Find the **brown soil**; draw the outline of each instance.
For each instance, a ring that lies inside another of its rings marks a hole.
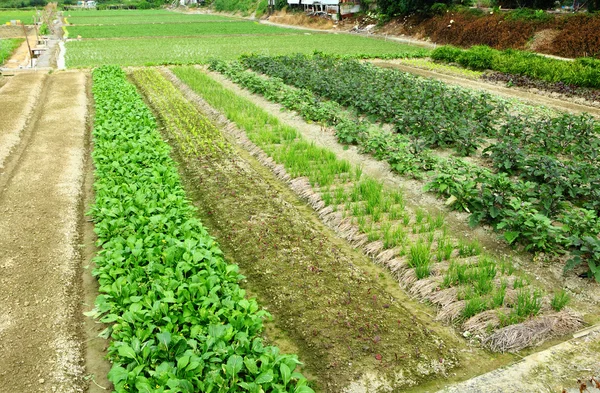
[[[535,33],[530,43],[528,43],[527,48],[528,50],[540,52],[550,52],[552,43],[555,39],[560,33],[560,31],[552,29],[545,29]]]
[[[277,11],[267,19],[271,22],[279,24],[302,26],[309,27],[315,29],[331,29],[335,27],[333,20],[326,18],[315,16],[308,16],[305,14],[289,14],[285,11]]]
[[[88,110],[86,140],[85,138],[86,153],[84,166],[85,176],[83,180],[83,197],[80,203],[80,222],[82,250],[81,255],[82,305],[82,312],[93,310],[99,286],[97,279],[91,274],[95,266],[93,259],[97,254],[98,250],[95,244],[97,237],[94,231],[94,224],[85,215],[90,209],[95,197],[93,186],[95,169],[91,157],[92,146],[91,135],[94,115],[93,98],[91,92],[91,77],[88,76],[87,82]],[[87,393],[103,393],[112,388],[112,383],[107,379],[111,366],[110,362],[105,358],[107,353],[108,341],[98,336],[107,326],[89,317],[85,317],[82,325],[85,348],[85,357],[87,388]]]
[[[45,79],[46,75],[41,73],[23,73],[7,78],[11,81],[0,90],[0,108],[2,108],[3,114],[0,118],[0,174],[3,172],[4,162],[13,148],[17,145],[20,139],[20,133],[24,128],[38,100],[42,90],[42,84]]]
[[[24,34],[22,26],[14,26],[0,25],[0,38],[24,38],[25,34]],[[29,26],[24,27],[28,33],[35,35],[35,32],[33,31],[33,27]]]
[[[77,246],[78,203],[83,170],[85,118],[86,113],[85,78],[84,74],[61,74],[48,77],[40,103],[28,128],[31,135],[21,155],[10,157],[18,164],[6,166],[12,171],[3,173],[2,181],[0,229],[4,235],[0,239],[0,248],[3,290],[0,297],[3,313],[0,345],[3,353],[0,363],[2,385],[11,391],[46,392],[53,390],[63,392],[83,392],[83,368],[79,335],[79,262]]]
[[[50,75],[24,74],[10,80],[0,91],[0,99],[6,99],[8,93],[18,87],[27,92],[43,79],[43,84],[32,112],[13,110],[20,120],[14,122],[9,131],[18,138],[5,161],[4,170],[0,175],[0,283],[2,290],[0,296],[0,392],[82,392],[86,390],[84,359],[85,348],[82,321],[82,290],[88,291],[88,283],[82,284],[82,254],[80,248],[83,205],[82,190],[88,146],[86,132],[87,100],[86,96],[87,76],[82,73],[65,72]],[[15,131],[21,123],[24,129]]]

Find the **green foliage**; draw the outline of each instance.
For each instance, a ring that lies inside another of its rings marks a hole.
[[[162,23],[177,24],[186,24],[221,21],[226,22],[236,22],[241,20],[220,15],[200,14],[190,14],[175,12],[164,10],[104,10],[100,11],[88,10],[69,10],[64,13],[67,18],[69,23],[75,25],[112,25],[116,29],[120,29],[120,25],[146,25],[146,29],[151,29]]]
[[[12,20],[18,20],[22,23],[28,25],[33,24],[33,18],[36,13],[35,10],[10,10],[6,11],[0,11],[0,26]]]
[[[450,63],[454,63],[458,61],[459,56],[463,53],[462,49],[455,47],[451,45],[447,45],[441,46],[433,50],[430,56],[433,60],[446,62]]]
[[[232,12],[239,12],[243,15],[248,15],[254,11],[258,10],[261,2],[257,0],[213,0],[212,4],[215,10],[219,11]]]
[[[518,291],[516,304],[513,309],[514,314],[518,317],[524,319],[528,317],[537,315],[540,312],[542,304],[541,300],[542,296],[541,292],[534,290],[532,291],[523,289]]]
[[[392,17],[400,15],[404,15],[415,12],[425,13],[429,12],[432,6],[436,5],[436,9],[440,9],[440,4],[446,5],[453,3],[449,1],[445,3],[441,3],[435,0],[377,0],[377,6],[380,12],[387,17]]]
[[[588,276],[595,279],[598,282],[600,282],[600,237],[584,236],[581,238],[575,237],[570,239],[575,249],[572,254],[574,255],[567,263],[565,270],[569,270],[587,261],[588,269]]]
[[[20,46],[24,39],[10,39],[0,38],[0,67],[5,63],[5,61],[9,59],[14,51]]]
[[[418,279],[422,279],[429,276],[431,273],[431,262],[432,264],[431,255],[430,244],[426,242],[421,239],[420,238],[417,242],[411,245],[410,249],[408,262],[409,266],[415,269],[415,272]]]
[[[432,58],[439,61],[450,62],[457,62],[466,67],[474,70],[489,69],[510,74],[523,75],[549,82],[561,82],[575,86],[596,88],[600,87],[600,61],[595,59],[579,59],[573,62],[549,58],[529,52],[510,49],[500,51],[484,46],[474,46],[466,51],[447,46],[438,48],[432,52]]]
[[[107,354],[113,365],[109,375],[116,392],[159,392],[209,391],[232,392],[244,391],[312,392],[303,376],[294,371],[299,363],[295,356],[281,355],[276,347],[263,345],[260,335],[267,312],[260,311],[255,299],[247,299],[238,282],[242,279],[237,266],[226,262],[218,246],[194,215],[194,209],[185,197],[175,165],[169,156],[170,149],[160,138],[153,116],[122,71],[116,67],[102,67],[93,72],[93,93],[96,105],[94,131],[95,194],[96,202],[91,211],[101,251],[95,259],[97,267],[94,271],[100,285],[95,309],[88,314],[109,325],[103,335],[111,339]]]
[[[492,68],[495,53],[492,49],[486,46],[474,46],[467,51],[463,51],[458,57],[456,61],[463,66],[475,70],[484,70]]]
[[[237,40],[216,30],[213,36],[186,37],[137,38],[129,40],[75,40],[67,42],[67,50],[66,59],[68,67],[94,67],[102,64],[127,65],[193,64],[207,63],[212,59],[233,60],[246,53],[284,54],[291,53],[310,53],[325,48],[328,52],[353,58],[398,58],[410,56],[424,57],[430,51],[412,46],[355,35],[339,35],[316,33],[308,35],[301,32],[295,34],[261,35],[248,35]],[[288,31],[279,27],[280,31]],[[146,27],[151,30],[153,25]]]
[[[214,36],[216,31],[223,35],[256,35],[297,34],[295,30],[266,25],[248,21],[238,21],[226,23],[219,21],[206,21],[202,22],[161,24],[156,24],[150,25],[146,24],[122,25],[115,26],[111,25],[97,26],[76,26],[70,27],[71,34],[74,36],[80,35],[84,38],[103,38],[126,37],[147,37],[154,36],[158,37],[193,36]]]
[[[447,11],[448,13],[448,5],[444,3],[434,3],[430,8],[430,12],[435,15],[444,15]]]
[[[590,117],[565,114],[550,118],[516,115],[490,97],[484,107],[494,107],[500,115],[495,119],[483,110],[477,118],[489,136],[502,139],[496,144],[491,144],[484,152],[493,161],[498,173],[453,158],[445,159],[435,157],[427,151],[428,138],[436,138],[441,143],[440,132],[452,107],[433,106],[429,115],[413,119],[415,112],[424,109],[411,107],[416,101],[423,106],[429,104],[419,94],[434,102],[457,93],[462,104],[471,99],[452,89],[436,91],[437,85],[417,88],[422,81],[415,81],[409,76],[390,70],[377,70],[376,74],[368,66],[331,68],[347,61],[320,54],[311,58],[301,56],[273,58],[254,56],[243,58],[244,64],[275,77],[264,78],[246,70],[237,63],[214,62],[211,67],[248,88],[299,113],[305,118],[334,126],[340,142],[358,144],[362,150],[387,161],[397,172],[418,177],[427,171],[430,181],[425,188],[445,197],[452,208],[471,212],[471,225],[485,221],[504,231],[505,239],[510,243],[522,243],[529,250],[555,252],[575,248],[570,238],[577,234],[597,235],[598,220],[594,218],[600,210],[600,194],[594,185],[598,181],[597,154],[600,139],[597,132],[598,126]],[[383,118],[391,118],[420,132],[406,136],[385,131],[343,109],[342,105],[353,106],[361,113]],[[361,95],[363,83],[381,83],[377,90],[368,95]],[[462,144],[457,136],[457,151],[462,153],[468,144]],[[563,161],[550,154],[573,157],[573,161]],[[481,101],[470,101],[468,106],[477,108]],[[431,134],[422,124],[431,120]],[[437,93],[429,95],[422,92],[432,90]],[[560,221],[563,225],[555,225],[552,221]],[[570,206],[567,201],[583,207]],[[349,72],[340,74],[331,70]],[[461,136],[454,128],[454,135]],[[299,86],[291,87],[283,82]],[[414,97],[411,89],[417,90]]]
[[[497,225],[497,229],[506,229],[504,237],[510,243],[517,241],[525,243],[527,250],[550,252],[556,249],[556,245],[562,242],[563,238],[559,227],[553,225],[552,221],[546,216],[538,212],[531,202],[524,202],[517,198],[511,198],[504,213],[504,217],[501,222]]]
[[[551,20],[554,18],[553,15],[548,13],[541,9],[523,8],[519,8],[508,12],[505,16],[505,20],[514,21],[527,21],[546,22]],[[538,3],[545,3],[552,6],[551,0],[545,0],[541,1],[537,0]]]
[[[46,24],[42,24],[39,29],[39,34],[43,35],[47,35],[50,34],[50,31],[47,25]]]

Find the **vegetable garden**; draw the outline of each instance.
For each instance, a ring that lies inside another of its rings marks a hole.
[[[244,65],[278,79],[270,85],[268,80],[248,76],[246,84],[257,91],[271,89],[270,94],[286,94],[285,86],[278,80],[292,84],[303,90],[287,90],[287,96],[304,94],[304,104],[284,100],[296,106],[310,103],[323,109],[309,120],[325,122],[336,127],[339,140],[348,143],[357,143],[365,150],[390,163],[399,173],[428,177],[427,189],[449,198],[452,206],[469,212],[472,226],[485,221],[504,231],[504,236],[509,243],[520,242],[529,250],[553,253],[569,249],[574,252],[567,269],[586,261],[589,269],[588,274],[600,280],[599,242],[594,237],[600,232],[597,153],[600,142],[597,122],[585,115],[529,113],[510,106],[491,96],[448,87],[441,83],[421,79],[394,71],[325,56],[310,58],[303,56],[271,58],[252,55],[242,60]],[[394,132],[388,133],[350,112],[345,120],[338,115],[344,111],[340,106],[354,109],[357,113],[370,116],[371,120],[394,125]],[[435,154],[435,148],[452,148],[454,157],[441,157]],[[475,165],[459,157],[481,155],[484,166]],[[242,72],[239,66],[220,65],[233,76]],[[330,99],[341,106],[319,101],[319,97]],[[254,82],[268,87],[253,86]]]
[[[97,391],[179,393],[204,392],[316,392],[435,391],[513,363],[534,352],[571,338],[571,334],[599,323],[600,241],[600,124],[592,115],[561,112],[376,66],[363,59],[412,58],[412,65],[423,65],[430,51],[390,41],[346,34],[307,33],[220,15],[124,11],[73,11],[66,15],[69,34],[83,39],[67,41],[67,66],[93,69],[9,79],[0,86],[0,100],[28,85],[35,99],[18,94],[19,121],[11,119],[6,156],[8,178],[0,171],[0,185],[8,184],[21,155],[33,159],[26,146],[32,140],[43,145],[26,115],[43,120],[34,104],[59,91],[58,79],[82,84],[78,95],[90,101],[78,117],[91,119],[78,135],[90,130],[90,163],[70,163],[86,178],[78,190],[62,191],[60,178],[52,186],[80,204],[71,213],[80,220],[73,232],[73,248],[84,242],[82,255],[68,254],[91,270],[80,274],[98,284],[95,302],[69,311],[98,321],[106,352],[93,354],[83,332],[75,334],[82,346],[70,361],[90,368],[87,376],[77,374],[75,391]],[[473,68],[482,53],[441,47],[431,57]],[[106,356],[107,381],[97,380],[89,356]],[[597,334],[590,341],[572,344],[586,355],[597,350]],[[572,367],[554,377],[563,384],[580,372]],[[493,53],[498,64],[519,53]],[[62,385],[41,379],[39,392]],[[480,78],[480,71],[462,71],[466,77]],[[543,388],[558,389],[558,382],[547,380]],[[451,70],[452,66],[435,63],[432,67]],[[572,67],[597,67],[580,61]],[[71,292],[91,291],[84,284]],[[82,214],[89,197],[87,219]],[[11,264],[0,258],[0,268]]]

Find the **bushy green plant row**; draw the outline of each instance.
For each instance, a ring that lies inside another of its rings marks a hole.
[[[298,361],[295,355],[281,355],[276,347],[264,345],[260,336],[267,313],[261,310],[254,299],[247,299],[237,282],[242,278],[236,265],[226,263],[218,246],[194,215],[194,210],[183,191],[175,164],[169,156],[169,146],[161,140],[151,113],[119,67],[102,67],[93,72],[93,94],[96,105],[93,158],[96,169],[96,201],[91,211],[101,250],[95,260],[97,267],[94,271],[100,286],[95,309],[89,314],[110,325],[103,335],[111,338],[108,355],[113,364],[109,377],[118,392],[265,392],[312,392],[303,376],[295,371]]]
[[[301,55],[276,57],[252,56],[243,58],[243,63],[256,71],[280,78],[286,83],[310,90],[320,96],[350,107],[377,120],[392,123],[398,133],[406,135],[417,150],[440,147],[452,147],[459,155],[470,155],[485,147],[484,156],[489,157],[495,170],[511,175],[517,175],[525,181],[539,184],[540,207],[544,214],[553,215],[564,200],[593,211],[600,212],[600,193],[595,185],[600,184],[598,157],[600,146],[599,125],[590,116],[565,114],[548,118],[517,113],[490,95],[449,87],[443,83],[424,79],[388,69],[383,69],[353,61],[341,60],[320,54],[311,58]]]
[[[589,58],[581,58],[574,61],[567,61],[549,58],[534,53],[511,49],[501,51],[485,46],[474,46],[469,49],[462,49],[451,46],[442,46],[434,50],[431,54],[431,58],[437,61],[460,64],[465,67],[475,70],[484,70],[488,69],[511,74],[524,75],[550,82],[560,82],[571,85],[596,88],[600,87],[600,60]]]
[[[598,272],[600,243],[595,236],[600,232],[600,223],[594,211],[559,203],[551,217],[562,224],[557,226],[550,217],[542,212],[544,200],[551,201],[557,199],[555,194],[546,194],[546,188],[541,189],[540,184],[529,181],[512,180],[506,173],[494,173],[487,169],[469,164],[460,159],[436,157],[405,136],[382,131],[371,127],[368,122],[359,120],[335,102],[319,100],[310,90],[291,87],[278,78],[265,78],[244,69],[240,63],[213,62],[211,67],[252,91],[264,95],[267,99],[280,103],[289,109],[298,111],[305,119],[335,126],[338,138],[341,142],[359,144],[363,150],[388,161],[397,172],[418,177],[428,174],[429,181],[427,188],[453,200],[453,207],[471,212],[471,222],[475,224],[482,221],[488,222],[505,231],[505,237],[510,242],[521,242],[529,249],[536,251],[559,251],[568,249],[575,253],[568,267],[587,261],[591,273],[599,280]]]

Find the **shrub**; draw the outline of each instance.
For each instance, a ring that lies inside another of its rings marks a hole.
[[[484,70],[492,68],[492,64],[493,64],[496,53],[490,48],[486,46],[473,46],[470,50],[462,52],[458,57],[457,62],[462,65],[469,68],[476,70]]]
[[[448,6],[446,4],[442,3],[434,3],[430,8],[430,13],[437,15],[441,15],[445,14],[448,10]]]
[[[437,48],[432,52],[430,56],[433,60],[440,61],[449,62],[449,63],[453,62],[457,62],[458,57],[462,54],[463,50],[459,48],[455,47],[451,45],[446,45]]]

